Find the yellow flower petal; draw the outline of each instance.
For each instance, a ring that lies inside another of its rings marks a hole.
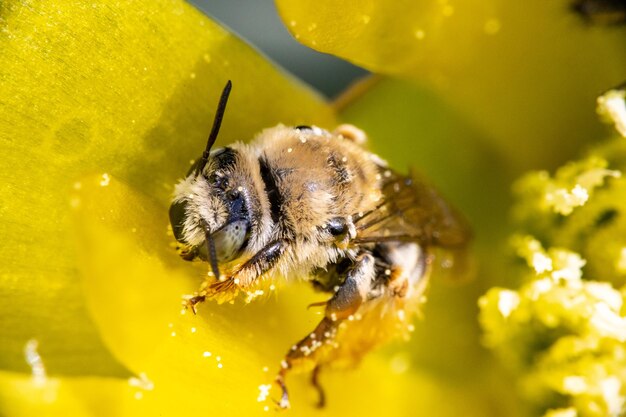
[[[148,392],[130,384],[126,379],[95,377],[84,377],[48,378],[42,381],[33,380],[31,376],[19,373],[0,371],[0,414],[14,417],[29,416],[49,417],[68,416],[76,417],[99,416],[137,416],[141,405],[141,400]]]
[[[196,390],[184,383],[196,382],[188,379],[182,381],[184,390],[176,393],[142,387],[134,382],[122,379],[77,377],[50,378],[43,383],[36,383],[28,376],[22,374],[0,371],[0,413],[14,417],[39,416],[43,417],[72,416],[80,417],[95,416],[128,416],[181,415],[185,412],[207,412],[215,415],[225,408],[224,404],[230,402],[227,415],[264,416],[275,414],[274,406],[259,404],[251,410],[246,397],[236,397],[242,394],[238,387],[229,392],[213,392],[208,384],[203,384]],[[375,373],[389,372],[389,367],[379,361],[370,361],[361,371],[342,374],[331,381],[333,396],[339,399],[321,413],[328,416],[363,415],[380,415],[399,416],[418,411],[444,417],[452,417],[461,414],[471,417],[484,416],[489,404],[478,404],[473,397],[453,387],[442,389],[434,380],[423,375],[387,375],[383,378],[373,378],[364,388],[363,377]],[[308,396],[309,403],[298,404],[300,409],[290,411],[300,416],[320,416],[320,411],[312,406],[312,397]],[[347,395],[360,395],[351,401],[344,401]],[[365,389],[368,395],[364,395],[357,389]],[[230,396],[213,397],[225,393]]]
[[[75,211],[81,246],[86,249],[81,257],[88,304],[107,344],[121,361],[146,380],[152,389],[142,399],[142,413],[149,415],[159,412],[165,415],[189,414],[234,415],[261,415],[274,408],[272,398],[278,398],[277,388],[271,385],[281,359],[289,346],[314,326],[319,319],[318,313],[305,309],[308,302],[319,301],[319,295],[310,293],[308,285],[293,284],[264,301],[219,305],[211,301],[200,305],[198,315],[181,314],[181,295],[192,292],[207,272],[207,265],[184,263],[170,246],[171,238],[166,232],[165,208],[112,178],[102,187],[98,176],[83,180],[84,185],[77,197],[80,203]],[[403,415],[409,410],[430,410],[441,416],[454,416],[463,410],[466,415],[481,415],[486,404],[474,399],[475,392],[462,391],[421,372],[406,373],[408,364],[402,365],[395,356],[390,361],[373,355],[356,371],[330,372],[322,375],[322,382],[327,390],[329,415]],[[313,405],[315,392],[309,385],[307,376],[292,375],[288,380],[291,391],[292,405],[299,415],[318,415]],[[466,409],[467,400],[476,404],[470,411]]]
[[[504,0],[491,0],[476,2],[452,0],[400,1],[369,0],[353,1],[277,0],[277,6],[287,27],[299,41],[319,51],[334,54],[375,72],[425,83],[458,109],[496,145],[516,168],[538,167],[561,162],[574,155],[580,144],[603,133],[592,111],[597,94],[623,81],[626,62],[624,28],[591,28],[572,12],[570,0],[548,1],[538,0],[519,2]]]
[[[0,254],[3,271],[0,280],[0,368],[28,370],[21,353],[28,338],[37,338],[52,373],[77,373],[124,374],[125,370],[107,354],[86,311],[74,259],[85,249],[74,245],[69,238],[71,190],[81,188],[80,177],[90,172],[118,176],[165,203],[175,182],[204,146],[220,91],[227,79],[233,79],[234,89],[222,130],[221,142],[250,138],[258,129],[280,122],[332,125],[333,114],[321,99],[283,75],[259,54],[182,1],[67,2],[63,1],[27,2],[9,0],[0,5],[0,81],[2,88],[0,103],[0,139],[3,145],[2,184],[0,191],[1,234],[3,238]]]

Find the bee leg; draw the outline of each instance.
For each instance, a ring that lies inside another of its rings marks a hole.
[[[320,302],[315,302],[308,305],[307,308],[308,309],[315,307],[327,306],[328,301],[322,301]]]
[[[321,369],[321,365],[317,364],[313,370],[311,376],[311,383],[318,393],[318,397],[317,408],[325,408],[326,399],[324,390],[319,381],[319,376]]]
[[[295,366],[308,359],[314,361],[316,368],[320,366],[316,357],[318,350],[328,346],[332,347],[339,325],[356,312],[365,300],[375,274],[375,262],[373,256],[367,252],[358,256],[354,264],[348,271],[344,282],[326,304],[325,316],[311,333],[294,345],[286,355],[276,380],[282,391],[279,407],[284,408],[289,408],[289,398],[285,383],[285,378],[288,372]],[[320,372],[314,370],[314,385],[320,394],[320,403],[324,402],[325,398],[315,372]]]
[[[283,409],[289,408],[290,404],[288,392],[285,381],[287,373],[295,366],[309,359],[315,361],[315,352],[326,344],[330,344],[333,340],[340,322],[331,320],[330,318],[325,317],[312,332],[292,347],[281,363],[281,368],[275,380],[277,384],[281,389],[282,394],[278,406]],[[320,402],[323,398],[323,391],[317,382],[314,384],[320,394]],[[320,365],[316,363],[316,368]]]
[[[286,409],[290,408],[290,404],[288,392],[285,382],[285,376],[287,368],[282,367],[280,371],[275,380],[281,389],[282,394],[280,400],[276,402],[279,408]]]
[[[275,264],[283,253],[288,244],[288,240],[277,240],[269,243],[247,261],[231,276],[223,280],[212,283],[208,288],[208,292],[209,296],[242,288],[245,288],[251,285],[262,275],[271,269]]]
[[[195,295],[193,296],[189,295],[183,296],[183,305],[184,309],[190,309],[193,313],[195,316],[197,312],[196,307],[196,305],[206,300],[206,296],[201,294],[199,295]]]
[[[358,256],[353,266],[348,270],[346,279],[328,302],[326,308],[326,317],[336,322],[347,318],[354,314],[365,300],[369,291],[370,291],[375,272],[375,262],[373,256],[368,253],[364,253]]]

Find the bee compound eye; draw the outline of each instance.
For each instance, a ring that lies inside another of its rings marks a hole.
[[[170,206],[169,214],[171,226],[176,240],[182,243],[185,243],[183,239],[183,233],[184,223],[187,216],[187,207],[188,203],[185,199],[181,201],[175,202]]]
[[[348,229],[347,222],[342,218],[337,217],[329,220],[327,224],[327,230],[334,236],[341,236],[347,233]]]

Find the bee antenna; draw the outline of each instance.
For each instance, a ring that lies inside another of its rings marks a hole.
[[[223,90],[219,101],[210,135],[209,135],[206,147],[203,153],[199,165],[198,163],[197,173],[202,171],[208,161],[210,151],[217,138],[219,132],[229,96],[232,87],[232,83],[229,79]]]
[[[220,276],[219,268],[218,266],[215,246],[214,242],[208,229],[208,227],[205,227],[205,237],[206,239],[208,256],[210,265],[215,278],[219,280]]]

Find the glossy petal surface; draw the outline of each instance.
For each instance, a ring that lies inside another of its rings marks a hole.
[[[571,11],[571,2],[567,0],[549,1],[537,0],[520,2],[504,0],[471,1],[463,0],[386,1],[382,0],[336,1],[300,0],[275,0],[285,24],[298,40],[317,50],[339,56],[376,73],[413,80],[432,89],[463,114],[506,156],[514,168],[521,169],[555,164],[573,156],[580,144],[603,133],[593,113],[595,98],[602,91],[623,82],[626,65],[626,29],[618,27],[590,27]]]
[[[245,415],[262,414],[274,408],[272,398],[278,398],[276,386],[271,386],[268,396],[260,399],[261,385],[271,385],[283,355],[290,345],[314,326],[320,317],[317,311],[305,309],[307,304],[319,300],[319,296],[310,292],[307,286],[295,283],[264,300],[249,304],[219,305],[213,302],[202,304],[197,315],[181,314],[180,296],[193,291],[207,270],[206,265],[182,263],[173,249],[168,249],[171,238],[166,232],[166,220],[159,204],[112,178],[107,186],[100,185],[99,176],[82,180],[83,187],[76,197],[79,202],[75,212],[82,246],[87,249],[81,262],[88,304],[108,346],[137,375],[144,375],[154,387],[142,397],[141,413]],[[472,395],[417,369],[409,373],[410,363],[405,354],[389,359],[374,354],[357,370],[323,374],[322,379],[328,395],[328,415],[369,414],[401,415],[409,409],[437,410],[442,417],[456,415]],[[293,406],[299,415],[318,415],[312,404],[316,399],[305,375],[289,377]],[[454,395],[456,400],[443,405],[443,398]],[[126,209],[128,204],[139,208],[130,214]],[[481,409],[484,405],[478,403],[469,415]]]
[[[88,373],[121,375],[127,372],[108,355],[86,310],[75,259],[85,249],[73,242],[70,227],[71,190],[79,187],[79,178],[90,173],[116,175],[165,205],[176,179],[186,172],[190,159],[197,157],[203,148],[220,91],[227,79],[233,79],[234,89],[220,139],[224,142],[249,138],[259,129],[279,122],[333,124],[330,110],[317,96],[291,80],[246,45],[188,5],[179,1],[70,2],[62,1],[33,2],[12,0],[0,3],[0,138],[4,160],[0,167],[1,233],[0,261],[3,266],[0,282],[0,368],[27,370],[22,351],[27,339],[36,338],[51,373],[79,374]]]

